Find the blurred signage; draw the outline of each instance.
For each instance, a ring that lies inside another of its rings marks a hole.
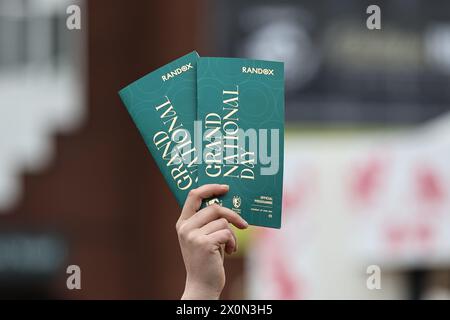
[[[450,114],[438,121],[417,130],[386,132],[366,132],[356,131],[352,134],[288,134],[285,149],[285,171],[290,173],[284,177],[283,219],[281,230],[256,229],[248,250],[248,286],[250,298],[265,299],[301,299],[318,298],[343,299],[402,298],[401,294],[393,279],[382,282],[383,290],[368,290],[366,286],[367,267],[371,265],[379,266],[385,280],[391,271],[421,268],[449,267],[450,260]]]
[[[355,212],[355,226],[358,232],[354,237],[360,241],[353,243],[359,256],[392,266],[418,267],[450,264],[450,142],[450,116],[442,118],[441,123],[435,128],[431,125],[411,134],[408,138],[404,137],[396,141],[386,143],[376,149],[351,159],[352,173],[349,195],[352,212]]]
[[[450,82],[450,2],[445,0],[404,2],[400,0],[376,1],[381,10],[382,29],[373,31],[366,28],[366,8],[373,2],[360,0],[342,1],[323,0],[317,1],[283,1],[269,4],[261,0],[234,1],[220,1],[217,10],[219,35],[215,36],[220,53],[261,59],[280,60],[285,62],[286,90],[287,95],[286,114],[287,121],[387,123],[418,123],[432,118],[450,109],[450,96],[447,89]]]

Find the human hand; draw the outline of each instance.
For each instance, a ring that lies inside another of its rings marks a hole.
[[[221,251],[223,246],[226,253],[231,254],[237,250],[237,244],[236,237],[229,224],[230,223],[241,229],[248,228],[247,222],[236,213],[227,208],[214,204],[198,211],[203,199],[221,195],[229,191],[228,185],[209,184],[190,191],[176,225],[180,246],[187,273],[185,289],[182,299],[218,299],[225,285],[225,273]]]

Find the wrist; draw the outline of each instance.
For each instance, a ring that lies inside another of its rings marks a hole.
[[[181,298],[183,300],[219,300],[222,289],[218,289],[198,282],[187,279],[185,287],[184,292]]]

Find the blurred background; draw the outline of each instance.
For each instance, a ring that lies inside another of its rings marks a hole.
[[[291,1],[231,0],[162,1],[0,0],[0,298],[137,299],[177,299],[182,295],[185,273],[174,227],[180,210],[117,95],[118,90],[146,73],[194,49],[204,56],[243,57],[284,61],[286,70],[286,141],[283,221],[281,231],[255,227],[239,234],[240,249],[237,255],[226,258],[227,284],[222,298],[275,299],[450,299],[450,2],[443,0],[407,0],[373,1],[349,0]],[[373,3],[381,8],[381,30],[368,30],[366,8]],[[68,265],[81,267],[81,290],[69,290],[66,285]],[[81,8],[81,30],[69,30],[66,25],[70,4]],[[374,270],[381,270],[381,288],[373,289],[369,283]]]

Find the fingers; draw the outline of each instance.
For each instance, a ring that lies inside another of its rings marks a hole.
[[[229,223],[225,218],[221,218],[216,220],[215,220],[208,223],[199,229],[202,234],[209,234],[222,229],[226,229],[229,228]]]
[[[193,216],[185,223],[189,225],[189,228],[201,228],[207,224],[215,220],[222,218],[226,219],[230,223],[241,229],[244,229],[248,227],[248,223],[238,214],[231,210],[227,208],[214,204],[201,210],[197,214]]]
[[[208,223],[201,228],[200,229],[200,233],[206,235],[208,235],[220,230],[224,230],[226,229],[230,230],[231,233],[234,239],[235,246],[233,250],[234,251],[236,251],[238,245],[236,236],[234,232],[230,227],[229,223],[228,222],[225,218],[221,218]]]
[[[222,246],[229,255],[237,250],[237,242],[235,234],[230,227],[230,223],[241,229],[247,228],[248,224],[240,215],[229,209],[215,204],[205,208],[197,212],[201,206],[202,200],[227,193],[229,189],[228,185],[213,184],[209,184],[190,191],[183,208],[182,212],[176,226],[178,235],[181,243],[191,244],[195,244],[195,239],[204,239],[194,246],[206,245],[204,240],[209,239],[206,243],[214,248],[213,250],[222,250]]]
[[[236,247],[236,240],[231,230],[229,229],[222,229],[212,233],[207,236],[211,242],[213,242],[220,250],[220,246],[224,244],[225,246],[225,251],[229,254],[233,253],[235,251]]]
[[[188,219],[194,215],[199,209],[201,205],[203,199],[205,199],[224,194],[228,191],[229,187],[227,185],[213,184],[206,184],[190,191],[184,205],[181,213],[180,220],[184,220]]]

